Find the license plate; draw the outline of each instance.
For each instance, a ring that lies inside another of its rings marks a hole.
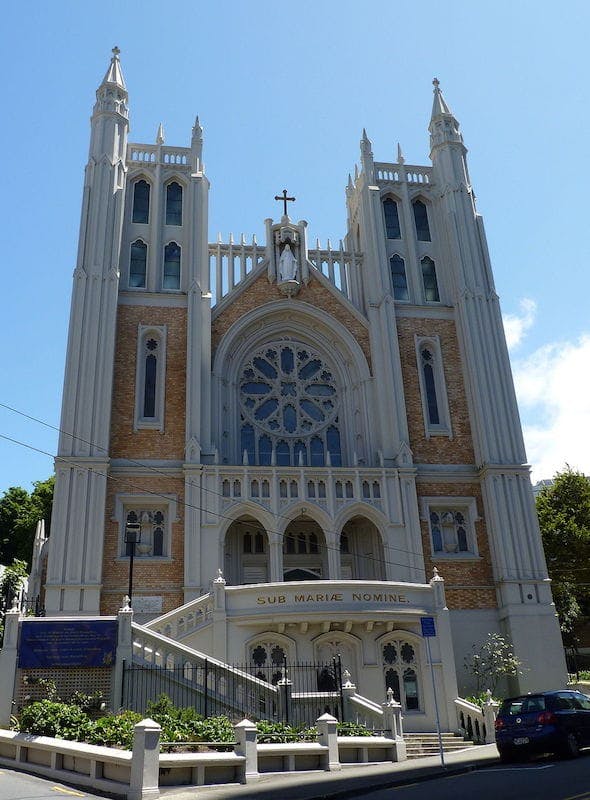
[[[515,738],[513,741],[514,745],[524,745],[529,743],[529,738],[527,737],[518,737],[520,738]]]

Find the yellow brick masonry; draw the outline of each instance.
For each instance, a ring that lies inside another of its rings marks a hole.
[[[470,422],[464,384],[461,359],[454,320],[401,318],[397,320],[399,344],[411,448],[415,463],[473,464],[474,455]],[[426,437],[415,344],[415,336],[433,336],[439,336],[453,437],[444,436]]]
[[[119,306],[117,323],[111,432],[111,458],[184,460],[185,444],[186,362],[186,309],[180,308],[130,306]],[[165,407],[164,430],[134,430],[135,388],[138,330],[139,324],[167,326]]]
[[[183,563],[184,559],[184,480],[182,475],[175,476],[115,475],[110,476],[107,492],[105,534],[103,558],[103,586],[101,602],[101,614],[115,614],[128,588],[129,563],[127,558],[121,558],[120,530],[118,521],[114,520],[115,496],[120,493],[127,494],[149,495],[155,499],[161,494],[172,494],[177,496],[177,521],[171,523],[171,545],[170,558],[161,560],[135,558],[134,563],[134,586],[137,590],[137,595],[157,595],[163,597],[163,612],[171,610],[184,603],[182,588],[184,579]]]
[[[341,300],[312,277],[307,286],[302,286],[291,307],[296,310],[297,303],[301,301],[322,310],[327,314],[338,321],[349,330],[361,347],[370,367],[371,361],[369,329],[353,314],[349,311]],[[233,303],[216,318],[212,325],[212,345],[214,353],[225,334],[233,324],[251,310],[277,300],[288,302],[275,284],[269,284],[267,276],[262,274],[250,287],[236,298]]]
[[[471,497],[475,498],[479,520],[475,524],[475,531],[479,556],[477,560],[452,559],[446,556],[439,558],[432,555],[430,535],[428,520],[421,520],[421,528],[426,574],[430,576],[435,566],[444,579],[448,607],[452,609],[472,609],[495,608],[497,604],[486,523],[483,517],[483,507],[480,487],[478,483],[434,482],[419,482],[417,487],[419,502],[421,497]]]

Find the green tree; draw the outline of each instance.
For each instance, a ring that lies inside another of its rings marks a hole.
[[[49,535],[49,528],[53,498],[54,476],[46,480],[34,482],[32,493],[21,487],[10,487],[0,499],[0,563],[6,565],[10,564],[16,559],[24,561],[30,565],[33,541],[38,520],[44,518],[46,534]]]
[[[473,645],[471,654],[464,659],[464,667],[475,679],[477,696],[489,688],[493,695],[501,679],[505,677],[514,677],[521,674],[522,663],[518,657],[514,655],[511,644],[502,635],[490,632],[482,643]]]
[[[567,466],[565,470],[555,476],[553,485],[544,487],[537,497],[536,504],[549,575],[552,580],[552,589],[564,642],[568,646],[576,645],[575,625],[584,612],[590,610],[590,479]]]

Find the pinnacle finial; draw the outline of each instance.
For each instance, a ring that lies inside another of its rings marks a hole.
[[[159,144],[163,144],[165,140],[163,125],[161,122],[158,127],[156,138],[156,143]]]
[[[400,164],[404,164],[405,162],[405,158],[400,144],[398,141],[397,148],[397,155],[398,163]]]
[[[120,52],[121,52],[119,47],[115,45],[112,49],[113,57],[117,59],[119,58]]]
[[[434,92],[435,91],[439,90],[440,81],[436,78],[437,77],[433,78],[432,82],[435,88]]]

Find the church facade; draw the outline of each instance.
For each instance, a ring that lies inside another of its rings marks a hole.
[[[79,253],[74,278],[55,497],[45,588],[48,615],[115,614],[127,592],[130,548],[134,547],[133,604],[135,618],[221,661],[261,664],[329,659],[338,652],[362,694],[380,703],[390,686],[417,730],[433,720],[431,687],[420,619],[435,619],[432,658],[449,728],[454,697],[469,689],[462,659],[492,631],[507,635],[526,668],[519,680],[521,690],[558,687],[566,678],[562,646],[543,554],[500,312],[481,218],[476,211],[459,125],[435,80],[428,166],[376,161],[363,131],[359,166],[346,185],[347,233],[338,248],[311,246],[304,221],[292,221],[286,191],[282,216],[266,220],[266,242],[208,241],[207,218],[209,183],[202,166],[203,134],[197,118],[189,148],[166,145],[161,127],[155,144],[128,143],[128,95],[116,49],[95,101],[84,187]],[[129,542],[129,530],[140,533],[136,545]]]

